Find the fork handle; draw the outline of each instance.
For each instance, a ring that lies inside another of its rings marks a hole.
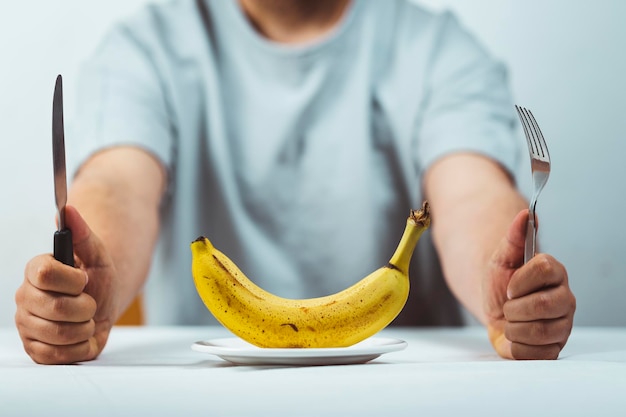
[[[535,255],[536,251],[536,228],[534,216],[531,214],[528,221],[525,241],[524,262],[525,264]]]

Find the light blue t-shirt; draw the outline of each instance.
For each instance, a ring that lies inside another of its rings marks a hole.
[[[205,0],[203,8],[195,0],[175,0],[148,7],[113,28],[82,69],[75,129],[68,142],[75,168],[97,149],[123,144],[141,146],[154,154],[167,168],[170,183],[162,207],[162,229],[146,291],[148,324],[197,324],[214,322],[199,298],[192,281],[190,243],[201,234],[206,236],[260,286],[281,296],[295,298],[320,296],[341,290],[388,262],[398,242],[410,209],[422,206],[421,175],[436,159],[454,152],[475,152],[495,159],[513,173],[519,152],[514,133],[514,114],[504,67],[493,59],[449,13],[434,14],[407,0],[354,0],[334,32],[307,45],[288,45],[271,42],[256,32],[234,0]],[[431,324],[459,324],[459,309],[442,280],[428,236],[418,246],[411,271],[412,283],[410,303],[396,323]]]

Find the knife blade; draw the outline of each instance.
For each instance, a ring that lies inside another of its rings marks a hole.
[[[53,165],[54,177],[54,186],[55,198],[58,215],[58,229],[54,234],[54,258],[67,265],[74,266],[72,232],[66,225],[65,218],[65,208],[67,200],[67,189],[64,132],[63,107],[62,76],[58,75],[56,80],[53,99],[52,128]]]

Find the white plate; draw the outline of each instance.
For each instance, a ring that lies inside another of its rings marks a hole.
[[[343,348],[259,348],[238,338],[223,338],[196,342],[190,347],[195,351],[212,354],[232,363],[248,365],[283,365],[300,366],[354,364],[365,363],[374,359],[385,353],[402,350],[407,347],[407,342],[399,339],[372,337],[352,346]]]

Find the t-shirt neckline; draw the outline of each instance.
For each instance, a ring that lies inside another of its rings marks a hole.
[[[233,25],[233,29],[239,31],[246,40],[253,43],[271,53],[282,55],[311,55],[330,47],[344,37],[354,23],[357,15],[362,6],[363,0],[352,0],[335,27],[327,33],[309,42],[296,44],[288,44],[270,40],[259,33],[248,20],[239,4],[239,0],[218,0],[225,8]]]

